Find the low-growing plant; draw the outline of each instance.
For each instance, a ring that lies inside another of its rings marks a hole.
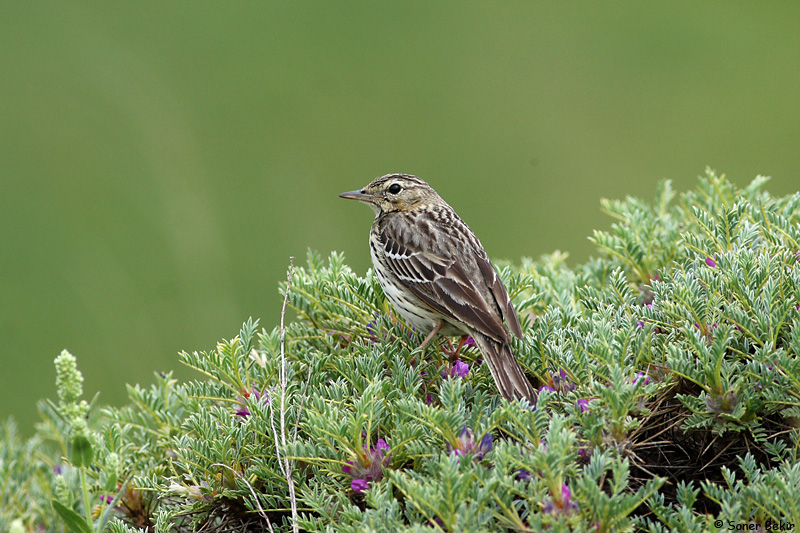
[[[800,412],[800,193],[777,199],[762,190],[766,179],[759,177],[742,190],[709,169],[696,190],[676,196],[667,181],[660,185],[652,205],[634,198],[602,204],[615,221],[610,230],[593,233],[601,256],[571,269],[561,253],[500,268],[523,325],[525,339],[513,341],[512,349],[540,391],[536,405],[500,399],[479,353],[467,343],[454,365],[434,345],[419,351],[422,336],[395,317],[372,272],[357,276],[336,252],[326,259],[310,252],[305,266],[291,269],[279,292],[297,318],[268,331],[249,319],[236,337],[207,352],[180,354],[180,362],[196,370],[198,378],[185,384],[160,373],[151,387],[130,386],[128,406],[102,409],[82,401],[75,359],[65,352],[57,359],[59,403],[40,403],[43,420],[35,437],[24,442],[6,421],[0,446],[0,529],[20,531],[291,531],[700,531],[792,529],[800,522],[799,416]]]

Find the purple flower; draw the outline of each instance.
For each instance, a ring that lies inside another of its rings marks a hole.
[[[441,377],[445,379],[452,378],[463,378],[467,376],[469,372],[469,364],[460,360],[456,360],[449,372],[449,373],[445,370],[440,373]]]
[[[248,403],[259,402],[263,404],[268,404],[270,400],[268,396],[264,395],[264,391],[260,391],[254,387],[250,389],[242,392],[242,396],[236,399],[236,403],[240,404],[240,409],[235,411],[235,415],[245,418],[252,414],[248,408]]]
[[[712,334],[714,330],[718,327],[718,323],[713,323],[710,325],[706,325],[702,326],[698,323],[694,323],[694,327],[699,330],[702,336],[707,337]]]
[[[356,478],[351,481],[351,488],[355,493],[361,494],[370,487],[370,483],[365,479],[360,478]]]
[[[545,384],[539,388],[539,392],[545,390],[551,392],[557,392],[560,394],[565,394],[575,389],[576,385],[570,382],[566,372],[564,369],[560,369],[557,375],[550,374],[550,384]]]
[[[99,501],[106,503],[106,504],[110,504],[113,502],[114,498],[114,496],[106,495],[101,495],[99,499],[101,500]]]
[[[590,399],[589,399],[582,398],[577,400],[576,404],[580,411],[582,413],[588,410],[589,409],[589,405]]]
[[[576,385],[569,382],[567,375],[564,369],[560,369],[558,375],[552,377],[553,383],[553,387],[560,392],[566,393],[575,389]]]
[[[523,469],[516,471],[516,478],[522,481],[527,481],[531,479],[533,477],[531,473]]]
[[[475,344],[475,343],[474,339],[470,336],[468,336],[463,345],[464,346],[474,346]]]
[[[475,457],[480,460],[489,452],[491,451],[493,444],[493,438],[491,433],[487,433],[481,440],[478,448],[478,452]]]
[[[554,495],[552,500],[547,501],[544,506],[544,512],[553,515],[565,515],[577,510],[578,508],[577,504],[571,500],[571,492],[566,484],[562,484],[560,494]]]
[[[469,365],[461,360],[457,360],[451,369],[450,376],[453,377],[465,378],[469,372]]]
[[[639,320],[638,322],[637,320],[636,326],[642,329],[644,329],[645,325],[645,322],[641,320]]]
[[[643,384],[643,385],[647,385],[650,381],[650,377],[642,372],[637,372],[633,378],[632,380],[632,384],[636,384],[638,380],[642,378],[644,379]]]
[[[377,441],[376,446],[377,450],[381,452],[385,452],[389,450],[390,448],[389,446],[383,438],[379,438]]]
[[[716,258],[715,254],[713,259],[709,257],[705,259],[705,261],[708,266],[713,268],[717,267],[717,264],[714,259],[716,259]]]
[[[485,434],[477,444],[474,439],[474,432],[465,426],[463,426],[454,446],[448,442],[447,447],[448,451],[455,456],[459,457],[471,454],[475,460],[481,460],[492,448],[493,441],[491,433]]]
[[[389,446],[383,438],[379,438],[375,446],[371,448],[366,443],[363,447],[363,453],[358,454],[355,461],[348,461],[346,465],[342,467],[342,472],[354,478],[351,483],[351,487],[355,492],[360,493],[367,488],[369,483],[373,481],[379,481],[383,476],[383,470],[384,464],[388,463],[391,456],[386,454],[389,450]]]

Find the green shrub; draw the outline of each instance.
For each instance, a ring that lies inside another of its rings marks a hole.
[[[503,267],[500,272],[514,300],[527,336],[512,347],[540,391],[536,407],[500,400],[479,353],[467,348],[454,371],[435,347],[416,349],[422,337],[394,317],[372,272],[358,277],[335,252],[327,261],[310,252],[306,267],[293,269],[280,290],[298,316],[283,329],[259,330],[255,322],[247,321],[238,336],[205,353],[181,353],[181,361],[199,372],[198,380],[180,384],[169,375],[159,375],[151,388],[129,387],[130,404],[122,409],[98,409],[79,401],[80,391],[59,382],[60,404],[41,403],[44,422],[33,440],[22,443],[8,422],[0,446],[0,528],[60,530],[58,524],[76,520],[100,530],[109,517],[111,531],[420,531],[703,531],[768,529],[800,523],[800,473],[797,426],[800,419],[800,193],[777,199],[760,190],[766,179],[759,177],[742,191],[709,170],[697,189],[675,198],[668,181],[660,185],[652,205],[632,198],[602,204],[615,221],[610,231],[593,234],[602,257],[569,269],[562,253]]]

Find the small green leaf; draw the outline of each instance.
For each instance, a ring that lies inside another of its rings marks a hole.
[[[93,533],[92,527],[76,512],[72,509],[66,506],[57,500],[53,499],[51,502],[52,507],[57,513],[67,528],[74,533]]]
[[[92,445],[89,439],[86,436],[80,435],[73,438],[71,449],[71,460],[73,464],[78,467],[90,465],[92,463],[94,454]]]

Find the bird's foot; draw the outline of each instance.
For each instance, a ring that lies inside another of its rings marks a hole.
[[[454,348],[451,340],[449,339],[447,340],[448,348],[442,348],[443,352],[448,355],[448,361],[451,367],[457,361],[461,351],[467,341],[469,337],[468,335],[462,335],[459,339],[458,345]]]

